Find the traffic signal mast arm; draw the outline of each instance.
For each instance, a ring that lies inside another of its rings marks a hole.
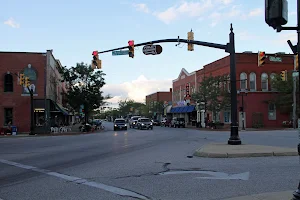
[[[224,49],[227,53],[228,52],[229,44],[224,45],[222,44],[212,43],[200,41],[192,40],[181,39],[177,38],[178,39],[165,39],[152,41],[136,44],[134,44],[135,47],[140,46],[148,45],[152,44],[163,43],[178,43],[178,42],[182,43],[193,44],[203,46],[220,49]],[[131,47],[129,46],[125,46],[123,47],[117,48],[109,50],[98,52],[98,54],[106,53],[109,52],[118,50],[127,49]]]

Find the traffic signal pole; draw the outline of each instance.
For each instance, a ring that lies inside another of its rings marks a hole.
[[[297,60],[298,64],[300,60],[299,58],[300,52],[300,0],[297,0],[297,26],[295,27],[285,27],[279,26],[275,29],[277,29],[277,32],[281,32],[283,30],[296,30],[297,32],[297,39],[298,37],[297,45],[293,46],[289,40],[287,41],[291,49],[295,55],[298,55],[298,62]],[[297,190],[293,193],[293,197],[292,200],[300,200],[300,181],[299,181]],[[298,115],[298,137],[299,135],[298,151],[299,157],[300,155],[300,117],[298,113]],[[299,105],[298,105],[300,109],[300,91],[299,93]],[[300,80],[298,84],[299,90],[300,88]],[[299,72],[299,69],[298,70]]]
[[[154,44],[159,43],[183,43],[192,44],[196,45],[209,47],[213,48],[222,49],[226,52],[230,54],[230,67],[231,97],[231,117],[232,121],[231,126],[231,133],[228,142],[229,145],[239,145],[241,144],[241,140],[240,140],[238,127],[237,120],[237,101],[236,78],[236,66],[235,47],[234,34],[232,24],[230,26],[229,43],[226,44],[226,45],[214,43],[193,40],[179,39],[181,38],[173,39],[166,39],[158,40],[147,42],[136,44],[133,46],[141,46]],[[125,46],[123,47],[117,48],[104,51],[98,52],[100,54],[115,51],[117,50],[128,49],[131,47],[129,46]]]

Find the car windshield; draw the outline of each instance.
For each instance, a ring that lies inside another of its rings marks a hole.
[[[115,120],[115,123],[125,123],[125,120]]]
[[[150,122],[150,120],[148,119],[142,119],[139,121],[144,122]]]
[[[135,117],[131,120],[138,120],[139,117]]]
[[[183,118],[179,118],[176,120],[181,121],[185,121],[185,119]]]

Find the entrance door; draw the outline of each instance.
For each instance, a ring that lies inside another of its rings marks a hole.
[[[239,112],[239,128],[242,128],[243,126],[243,117],[244,119],[244,126],[246,129],[246,113],[244,112]]]

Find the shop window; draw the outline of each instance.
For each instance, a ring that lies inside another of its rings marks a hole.
[[[268,106],[268,119],[271,120],[276,120],[276,107],[274,103],[270,103]]]
[[[224,111],[224,115],[223,113],[224,117],[224,123],[230,123],[231,121],[231,112],[229,111]]]
[[[4,108],[4,125],[8,125],[10,122],[11,126],[13,123],[13,109],[11,108]]]

